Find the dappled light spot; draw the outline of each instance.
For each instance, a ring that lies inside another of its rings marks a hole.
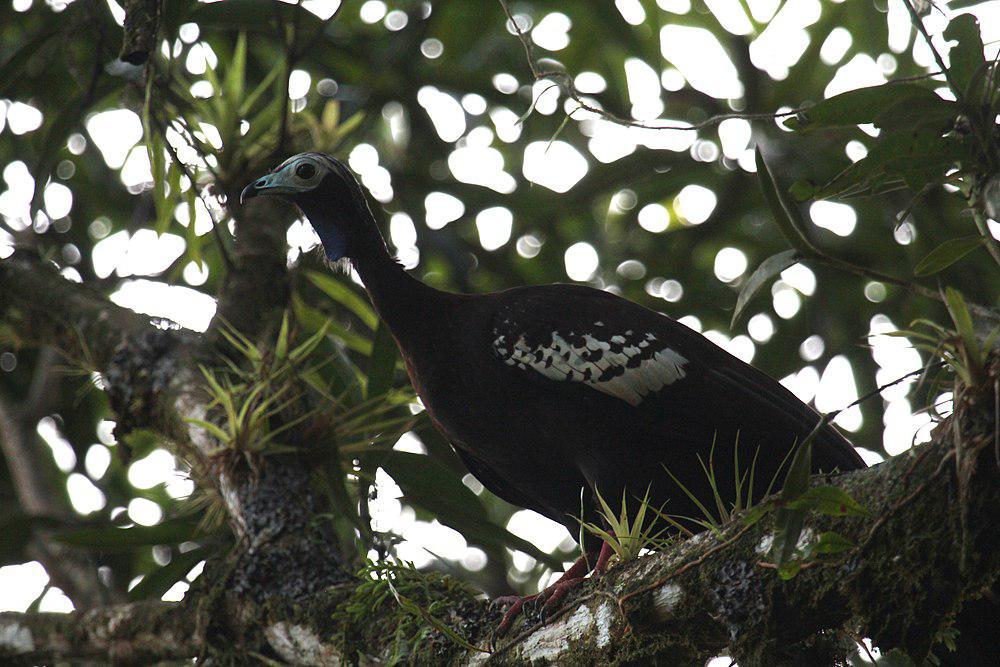
[[[55,219],[61,218],[66,216],[70,213],[73,202],[73,195],[71,190],[63,184],[57,183],[49,183],[45,188],[43,192],[43,199],[45,210],[49,217]]]
[[[24,563],[0,567],[0,588],[4,593],[0,598],[0,612],[12,611],[17,612],[25,612],[33,601],[37,599],[44,590],[49,578],[43,566],[37,560]]]
[[[72,602],[59,587],[52,587],[47,591],[38,604],[38,611],[45,613],[71,613],[75,608]]]
[[[678,318],[678,322],[697,332],[701,332],[703,328],[700,318],[693,315],[686,315]]]
[[[783,319],[790,319],[796,315],[801,307],[801,298],[797,290],[787,283],[781,280],[777,280],[772,286],[772,304],[776,314]]]
[[[144,526],[152,526],[160,523],[163,517],[163,511],[159,504],[151,500],[140,497],[132,499],[128,504],[128,515],[130,520],[139,525]]]
[[[824,90],[824,97],[829,98],[844,92],[861,88],[878,85],[885,83],[886,79],[880,68],[871,56],[862,53],[854,56],[850,61],[839,68],[833,78]]]
[[[817,284],[816,278],[813,271],[801,263],[797,263],[788,268],[783,270],[780,275],[782,280],[793,287],[804,295],[809,296],[814,294]]]
[[[143,131],[140,118],[136,113],[128,109],[118,109],[96,113],[89,117],[85,124],[88,133],[100,151],[108,167],[115,169],[122,167],[129,152],[142,137]]]
[[[568,277],[575,281],[586,281],[591,279],[597,271],[599,264],[599,258],[597,252],[593,246],[586,242],[578,242],[568,247],[564,254],[565,269]]]
[[[25,163],[19,160],[14,160],[3,169],[3,178],[7,188],[0,195],[0,213],[9,227],[15,232],[26,229],[30,224],[30,208],[35,182]]]
[[[65,473],[71,471],[75,468],[77,460],[75,453],[69,441],[65,439],[59,430],[56,421],[51,417],[42,417],[36,427],[36,431],[50,449],[54,460],[58,468]]]
[[[534,43],[543,48],[552,51],[558,51],[568,46],[570,39],[568,33],[572,26],[571,18],[560,12],[552,12],[542,18],[531,32],[531,38]]]
[[[678,194],[674,202],[675,207],[687,223],[698,225],[708,220],[714,210],[717,203],[717,197],[713,191],[701,185],[693,184],[684,187]]]
[[[819,20],[822,9],[818,0],[798,0],[794,2],[782,3],[779,13],[771,19],[763,32],[750,44],[749,51],[751,62],[759,69],[766,71],[772,79],[783,80],[788,76],[790,68],[798,62],[810,44],[810,37],[806,28]]]
[[[543,551],[551,553],[562,545],[571,543],[573,538],[564,526],[530,510],[520,510],[513,513],[507,523],[506,528],[512,533],[533,544]]]
[[[439,90],[432,86],[424,86],[417,92],[417,101],[425,109],[442,141],[453,142],[460,138],[466,131],[465,112],[460,103],[452,96]]]
[[[629,280],[641,280],[646,274],[646,267],[641,261],[633,259],[629,259],[620,263],[616,270],[617,274]]]
[[[598,94],[602,92],[606,89],[607,85],[603,76],[595,72],[587,71],[583,71],[576,75],[574,79],[574,85],[579,92],[587,94]]]
[[[486,112],[487,108],[487,103],[485,98],[478,94],[474,93],[469,93],[462,96],[461,103],[466,112],[472,115],[480,115]]]
[[[530,142],[525,148],[522,169],[525,179],[559,193],[567,192],[582,179],[588,170],[587,160],[569,143],[562,141],[547,142],[543,141]]]
[[[500,92],[506,94],[512,94],[518,90],[518,81],[514,76],[508,73],[499,73],[493,76],[492,81],[495,88]]]
[[[639,225],[644,229],[652,233],[660,233],[664,231],[669,227],[670,221],[670,215],[667,209],[662,205],[658,203],[651,203],[643,207],[639,212],[637,218]]]
[[[627,23],[634,26],[640,25],[646,20],[646,12],[639,0],[615,0],[616,7],[623,18]]]
[[[142,145],[136,145],[129,153],[121,169],[119,176],[122,182],[131,194],[137,194],[148,187],[152,187],[153,179],[147,149]]]
[[[739,35],[749,35],[755,30],[740,4],[740,0],[705,0],[705,4],[718,21],[722,28],[732,34]]]
[[[102,478],[107,470],[111,462],[111,454],[109,449],[105,445],[99,444],[93,444],[88,449],[85,456],[85,469],[88,475],[94,480],[98,480]]]
[[[551,81],[545,80],[539,80],[534,83],[532,87],[532,110],[543,115],[551,115],[559,108],[560,92],[560,88]]]
[[[127,477],[131,485],[138,489],[149,489],[170,479],[176,472],[174,456],[165,450],[158,448],[143,458],[132,463],[128,468]]]
[[[852,205],[824,200],[813,202],[809,208],[810,218],[815,225],[833,232],[839,236],[846,237],[852,233],[857,223],[857,215]]]
[[[507,243],[511,236],[513,221],[513,213],[505,207],[498,206],[482,210],[476,217],[476,225],[479,237],[480,243],[484,250],[491,251],[499,249]]]
[[[743,96],[743,86],[739,79],[737,71],[715,36],[707,29],[676,25],[665,25],[660,32],[660,42],[662,55],[680,71],[692,87],[711,96],[724,99],[739,98]]]
[[[765,313],[757,313],[747,322],[747,330],[752,339],[760,343],[764,343],[771,339],[775,332],[775,328],[772,318]]]
[[[218,63],[218,58],[212,49],[208,44],[204,43],[193,44],[188,51],[185,61],[185,69],[190,73],[196,75],[201,75],[205,73],[207,69],[215,69]]]
[[[810,362],[815,361],[821,357],[825,350],[825,343],[822,337],[817,334],[813,334],[806,338],[799,346],[799,353],[801,358],[805,361]]]
[[[823,62],[828,65],[834,65],[840,62],[850,48],[853,40],[851,33],[845,28],[841,26],[837,26],[828,34],[821,47],[820,53],[820,57]]]
[[[631,104],[631,116],[638,120],[651,120],[656,118],[665,110],[660,95],[659,75],[647,62],[637,58],[627,58],[624,64],[628,93]]]
[[[87,515],[105,508],[106,500],[104,494],[92,481],[82,474],[73,472],[67,478],[66,485],[69,498],[74,510],[81,515]]]
[[[829,412],[835,410],[844,410],[835,418],[833,423],[849,431],[854,432],[858,431],[864,423],[859,405],[843,409],[858,398],[858,393],[852,365],[845,355],[837,355],[831,359],[822,373],[816,395],[815,403],[818,410],[822,412]]]
[[[488,146],[476,145],[468,145],[456,149],[448,155],[448,166],[455,178],[460,182],[487,187],[499,193],[508,194],[513,192],[516,188],[516,181],[511,175],[504,171],[504,157],[497,149]]]
[[[383,19],[387,12],[387,4],[381,0],[368,0],[359,7],[359,17],[364,23],[371,24],[377,23]]]
[[[311,76],[307,71],[300,69],[295,69],[289,74],[288,83],[288,95],[290,99],[298,99],[306,96],[311,88]]]
[[[447,193],[435,191],[428,194],[424,199],[426,225],[433,230],[441,229],[449,223],[461,217],[465,211],[465,206],[461,200]]]
[[[506,143],[511,143],[517,140],[521,136],[522,126],[516,113],[505,107],[495,107],[491,109],[489,114],[496,130],[497,137]]]
[[[540,253],[543,243],[539,237],[533,234],[527,234],[522,236],[517,240],[516,247],[517,253],[522,257],[529,259],[535,257]]]
[[[390,238],[396,249],[396,256],[406,269],[413,269],[418,265],[420,255],[417,245],[417,232],[411,217],[407,213],[397,212],[390,217]]]
[[[727,283],[732,282],[744,274],[748,265],[748,261],[746,255],[739,249],[732,247],[724,247],[716,255],[714,263],[714,273],[719,280]]]
[[[746,151],[751,139],[751,127],[749,122],[743,119],[731,118],[722,121],[717,128],[722,146],[723,154],[732,159],[737,159]]]
[[[123,282],[110,298],[116,304],[146,315],[166,318],[185,328],[200,332],[205,331],[216,311],[216,300],[210,296],[187,287],[166,284],[149,280],[129,280]]]
[[[788,389],[800,400],[806,403],[811,402],[815,396],[820,382],[820,373],[812,366],[805,366],[797,372],[789,375],[781,379],[780,383]]]
[[[874,303],[880,303],[887,297],[887,290],[884,283],[876,281],[869,281],[864,288],[864,296],[870,301]]]
[[[915,227],[910,221],[904,221],[904,222],[896,226],[893,232],[894,240],[900,245],[910,245],[917,237],[917,232]]]
[[[43,113],[33,106],[26,103],[15,101],[6,110],[6,122],[11,132],[15,135],[23,135],[37,130],[41,125],[44,119]]]

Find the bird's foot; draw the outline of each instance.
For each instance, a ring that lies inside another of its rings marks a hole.
[[[560,604],[568,594],[584,580],[581,576],[568,579],[563,578],[546,588],[538,594],[523,597],[513,596],[505,596],[494,599],[491,605],[499,607],[507,607],[503,617],[495,632],[495,636],[504,637],[518,617],[523,614],[537,617],[539,621],[543,621],[552,613],[558,609]]]

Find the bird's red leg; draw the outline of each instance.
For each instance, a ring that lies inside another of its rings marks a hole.
[[[610,545],[606,541],[602,545],[596,564],[593,571],[598,574],[602,574],[606,571],[608,562],[613,554],[613,551]]]
[[[507,596],[495,599],[493,604],[501,604],[512,601],[496,630],[496,636],[504,636],[516,618],[520,615],[525,604],[533,601],[540,600],[544,602],[542,611],[546,613],[551,611],[574,587],[578,585],[589,572],[593,571],[600,574],[606,569],[607,562],[611,554],[611,550],[607,543],[603,543],[596,564],[592,569],[587,555],[582,555],[563,574],[558,580],[544,589],[540,593],[525,597]]]

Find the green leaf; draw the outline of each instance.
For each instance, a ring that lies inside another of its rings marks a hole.
[[[396,362],[399,357],[398,348],[389,328],[384,322],[380,321],[375,333],[367,373],[366,398],[370,399],[385,394],[392,386]]]
[[[368,301],[347,285],[329,275],[315,271],[308,271],[306,275],[309,280],[329,297],[352,312],[370,328],[374,330],[378,324],[378,318]]]
[[[18,564],[31,559],[26,553],[30,541],[36,528],[56,528],[62,525],[60,521],[51,518],[24,514],[17,510],[8,510],[4,519],[0,520],[0,566]]]
[[[821,486],[808,489],[794,500],[788,503],[788,508],[811,511],[836,516],[862,516],[868,514],[867,510],[842,489],[832,486]]]
[[[134,601],[146,599],[159,599],[164,594],[176,583],[184,579],[189,571],[200,562],[207,559],[216,549],[215,545],[208,547],[200,547],[184,553],[175,554],[169,563],[144,576],[142,580],[128,592],[129,601]]]
[[[779,576],[782,580],[789,580],[795,577],[801,569],[802,562],[797,560],[791,560],[780,563],[777,571]]]
[[[979,344],[976,338],[973,323],[964,299],[958,290],[948,287],[945,291],[946,305],[959,335],[962,339],[965,350],[972,368],[969,369],[974,376],[978,376],[979,371],[982,367],[982,361]]]
[[[948,240],[935,248],[918,263],[914,270],[915,276],[926,276],[938,273],[961,259],[983,244],[984,238],[978,235],[971,235]]]
[[[798,262],[800,258],[797,251],[792,248],[773,255],[762,262],[743,286],[737,300],[730,326],[734,329],[746,307],[749,303],[769,281],[781,272]]]
[[[55,535],[56,541],[75,546],[103,550],[126,550],[141,546],[151,546],[165,544],[175,544],[194,539],[198,532],[198,522],[185,518],[164,521],[154,526],[143,526],[137,525],[127,528],[120,528],[113,526],[87,528]]]
[[[774,562],[781,567],[787,563],[795,551],[804,523],[805,511],[787,506],[808,491],[809,478],[812,466],[812,443],[818,430],[813,430],[798,447],[791,461],[781,492],[780,497],[785,506],[777,508],[775,515],[775,535],[772,549]]]
[[[935,122],[958,115],[959,111],[957,105],[941,98],[931,89],[912,83],[890,83],[848,91],[819,102],[796,116],[796,123],[790,124],[795,129],[806,130],[850,127],[861,124],[871,123],[887,129],[901,126],[908,121]]]
[[[949,82],[954,82],[958,89],[952,91],[958,99],[970,103],[978,102],[978,98],[973,89],[975,84],[986,73],[986,63],[984,57],[984,47],[977,18],[972,14],[967,13],[956,16],[949,24],[943,34],[945,39],[958,41],[949,52]]]
[[[772,173],[766,163],[758,145],[755,150],[755,158],[759,182],[766,201],[784,237],[803,256],[812,256],[818,254],[818,250],[813,246],[804,232],[805,226],[800,213],[795,203],[789,200],[778,187]]]
[[[821,532],[812,548],[812,554],[835,554],[844,552],[854,548],[855,544],[841,534],[834,531]]]
[[[363,467],[372,470],[381,466],[399,486],[407,502],[436,516],[440,522],[458,531],[471,542],[519,550],[556,569],[562,568],[560,559],[545,553],[533,545],[491,521],[480,499],[462,483],[458,475],[443,464],[429,456],[392,450],[366,452],[359,457]]]

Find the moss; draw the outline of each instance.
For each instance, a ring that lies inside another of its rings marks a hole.
[[[434,572],[420,572],[411,566],[392,563],[369,563],[359,574],[359,582],[332,616],[333,637],[343,646],[345,655],[352,647],[357,652],[378,653],[377,658],[387,664],[444,664],[460,652],[467,650],[470,637],[483,625],[485,608],[469,586],[450,576]]]

